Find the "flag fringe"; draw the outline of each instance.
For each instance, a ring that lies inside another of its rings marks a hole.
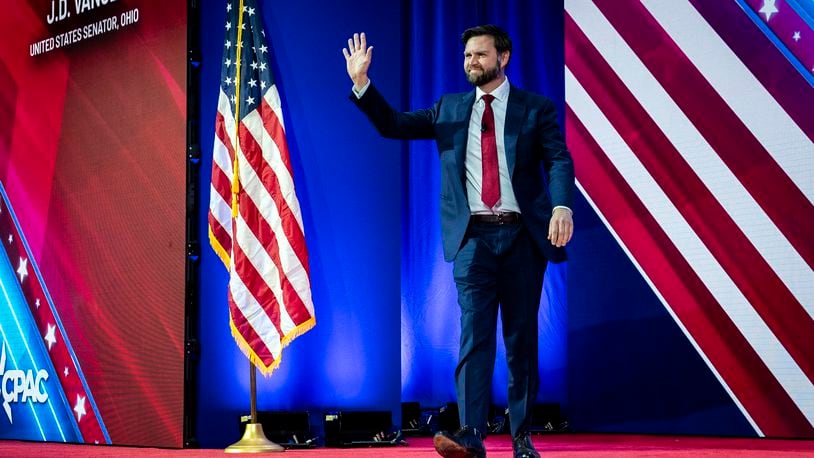
[[[249,344],[236,328],[233,321],[230,316],[230,327],[232,335],[235,340],[238,347],[260,371],[262,375],[268,377],[274,370],[278,368],[282,359],[282,350],[290,344],[296,338],[313,328],[316,323],[314,317],[299,325],[284,336],[281,340],[282,349],[279,357],[272,362],[271,365],[266,365],[258,355],[253,350]]]
[[[230,257],[228,252],[222,247],[220,243],[215,236],[210,226],[208,233],[209,233],[209,237],[210,245],[221,260],[224,264],[228,272],[230,268]]]

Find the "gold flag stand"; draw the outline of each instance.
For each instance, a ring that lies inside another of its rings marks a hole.
[[[251,422],[247,424],[242,438],[237,442],[224,449],[226,453],[252,453],[275,452],[283,452],[285,449],[281,446],[267,439],[261,425],[257,420],[256,397],[256,368],[254,363],[250,362],[250,386]]]

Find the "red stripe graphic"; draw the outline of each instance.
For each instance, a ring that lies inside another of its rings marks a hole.
[[[811,141],[814,124],[809,105],[814,105],[814,90],[734,2],[587,1],[565,0],[567,134],[579,181],[588,197],[690,339],[759,433],[768,436],[814,437],[814,353],[814,322],[811,317],[814,214],[809,185],[814,156]]]
[[[578,180],[614,231],[620,238],[669,306],[764,434],[771,436],[798,436],[812,434],[811,426],[744,337],[728,318],[706,287],[647,210],[593,139],[586,128],[569,107],[566,111],[566,134],[569,149],[574,156]]]
[[[4,238],[1,242],[10,263],[20,259],[20,264],[11,266],[15,270],[22,265],[22,260],[26,261],[25,276],[18,275],[20,290],[24,296],[39,335],[44,338],[48,333],[49,329],[53,329],[54,342],[45,344],[57,378],[58,390],[63,393],[67,402],[65,406],[71,413],[79,430],[81,440],[87,443],[109,443],[103,430],[104,425],[100,410],[91,402],[92,394],[83,379],[82,370],[71,346],[69,337],[63,333],[58,324],[60,318],[57,309],[50,301],[45,284],[40,281],[36,260],[26,243],[27,239],[15,222],[13,215],[15,209],[0,194],[0,231]],[[85,414],[81,415],[72,410],[79,402],[79,397],[84,398]],[[55,440],[58,438],[42,436],[43,440]],[[0,188],[5,195],[5,189],[0,182]],[[2,383],[12,384],[11,378]],[[0,345],[7,345],[3,340]],[[5,240],[6,235],[11,237]]]
[[[811,242],[810,234],[814,233],[814,207],[712,87],[678,47],[659,26],[641,3],[627,0],[609,2],[600,0],[595,3],[611,23],[720,157],[744,185],[761,207],[810,266],[814,266],[814,246]]]
[[[675,148],[661,131],[572,20],[568,16],[565,26],[569,39],[566,45],[566,57],[568,66],[631,149],[670,199],[679,209],[686,220],[792,356],[810,378],[814,371],[814,355],[810,350],[814,345],[814,325],[801,305],[761,256]],[[686,196],[693,196],[689,202]]]
[[[809,138],[814,142],[814,117],[811,113],[814,102],[814,92],[808,82],[778,50],[774,44],[755,26],[735,1],[710,2],[703,0],[688,0],[716,31],[729,47],[759,80],[762,84]]]

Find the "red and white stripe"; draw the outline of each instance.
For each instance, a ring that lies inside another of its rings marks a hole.
[[[235,126],[234,119],[228,99],[224,92],[220,90],[216,119],[212,171],[210,189],[210,208],[208,218],[210,243],[228,268],[230,263],[230,252],[232,244],[232,187],[234,152],[234,140]]]
[[[311,295],[307,253],[299,204],[294,189],[293,176],[276,85],[265,92],[261,105],[243,117],[237,129],[227,96],[221,91],[219,100],[213,161],[209,219],[211,244],[231,271],[228,300],[233,334],[241,347],[265,374],[278,367],[282,349],[294,338],[315,325],[314,310]],[[236,205],[237,214],[233,216],[232,201],[235,156],[239,182]],[[239,141],[235,142],[236,131]]]
[[[566,0],[566,125],[568,144],[575,158],[578,185],[687,336],[758,433],[771,436],[809,436],[814,435],[814,270],[814,206],[814,144],[810,121],[800,122],[799,98],[814,101],[812,89],[798,73],[797,82],[781,60],[775,73],[755,72],[740,50],[734,51],[710,23],[718,18],[686,1],[608,1]],[[784,77],[805,90],[793,101],[766,78]],[[760,33],[751,35],[759,52],[775,52]]]

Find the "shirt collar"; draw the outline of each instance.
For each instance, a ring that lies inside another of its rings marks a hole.
[[[502,83],[495,89],[491,93],[495,98],[496,100],[507,101],[510,88],[508,77],[506,77]],[[486,94],[480,87],[476,87],[476,99],[477,101],[481,100],[483,95]]]

